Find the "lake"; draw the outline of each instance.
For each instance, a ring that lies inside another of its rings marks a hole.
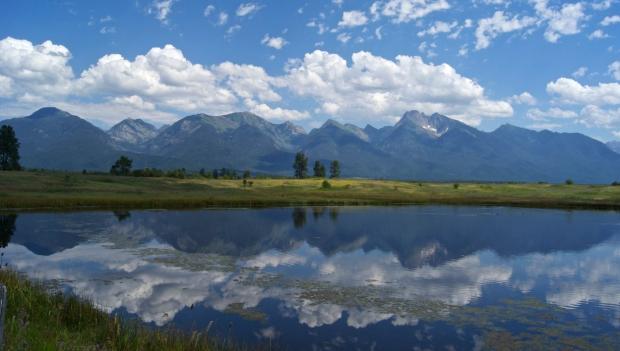
[[[155,328],[169,325],[186,330],[207,330],[211,334],[249,344],[269,342],[285,350],[326,350],[349,349],[372,350],[451,349],[620,349],[620,216],[615,212],[549,210],[494,207],[410,206],[402,207],[322,207],[250,209],[215,209],[188,211],[127,211],[52,213],[22,213],[0,216],[0,238],[6,245],[2,261],[34,278],[56,281],[64,291],[89,298],[101,309],[130,318],[137,318]]]

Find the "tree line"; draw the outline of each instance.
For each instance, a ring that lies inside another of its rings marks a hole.
[[[302,152],[297,152],[293,164],[294,173],[294,177],[299,179],[308,178],[308,157]],[[317,159],[314,164],[313,171],[313,177],[326,178],[326,169],[324,165]],[[329,174],[329,178],[336,178],[340,177],[340,164],[338,160],[334,160],[330,162]]]
[[[188,175],[184,168],[169,171],[165,171],[154,168],[149,168],[132,170],[133,161],[126,156],[122,156],[110,167],[110,174],[121,176],[152,177],[165,177],[184,178]],[[236,169],[226,168],[215,169],[208,171],[203,168],[199,172],[200,176],[207,178],[218,179],[248,179],[252,176],[250,170],[246,170],[240,173]],[[308,157],[302,152],[298,152],[295,156],[293,166],[295,178],[302,179],[308,177]],[[313,177],[327,178],[327,170],[320,160],[316,160],[313,169]],[[340,164],[338,160],[332,160],[329,166],[329,178],[336,178],[340,177]]]
[[[133,164],[133,160],[126,156],[122,156],[110,167],[110,174],[118,176],[152,177],[170,177],[184,179],[191,174],[184,168],[180,168],[166,171],[155,168],[132,169]],[[207,171],[203,168],[199,170],[199,175],[206,178],[219,179],[247,179],[251,177],[251,173],[248,169],[240,173],[236,170],[228,168],[213,169],[212,171]]]

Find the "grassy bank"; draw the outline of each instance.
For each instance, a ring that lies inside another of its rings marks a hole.
[[[278,206],[301,205],[377,205],[400,204],[453,204],[476,205],[500,205],[534,207],[620,209],[620,186],[547,184],[518,184],[464,183],[458,184],[354,179],[329,180],[331,188],[322,188],[323,179],[252,179],[252,186],[243,186],[242,180],[228,180],[197,178],[186,179],[121,177],[105,175],[84,175],[75,173],[33,172],[0,172],[0,209],[149,208],[194,208],[214,206]]]
[[[0,272],[0,282],[8,287],[8,302],[5,320],[5,350],[150,350],[241,350],[238,346],[232,346],[225,342],[217,342],[204,332],[188,334],[170,329],[159,330],[147,328],[135,321],[123,321],[97,309],[89,302],[73,296],[65,296],[57,292],[53,293],[48,286],[33,282],[10,270],[3,268]]]

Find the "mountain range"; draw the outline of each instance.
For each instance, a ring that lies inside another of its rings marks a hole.
[[[343,176],[448,181],[534,181],[561,182],[568,179],[584,183],[608,183],[620,178],[620,155],[613,150],[617,145],[608,145],[578,133],[557,133],[546,130],[534,131],[506,124],[491,132],[482,131],[440,114],[427,115],[417,111],[407,111],[395,125],[376,128],[368,125],[364,128],[331,120],[307,133],[301,128],[289,122],[274,124],[254,114],[245,112],[216,116],[200,114],[185,117],[171,125],[157,128],[141,119],[125,119],[105,132],[83,119],[53,107],[45,107],[26,117],[4,120],[0,123],[13,126],[21,143],[22,163],[24,167],[69,170],[93,170],[106,171],[121,154],[134,159],[134,168],[153,167],[166,169],[182,167],[191,170],[221,168],[247,169],[271,174],[290,175],[295,151],[304,151],[311,161],[320,160],[326,163],[335,159],[340,160]]]

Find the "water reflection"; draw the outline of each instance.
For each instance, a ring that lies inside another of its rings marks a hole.
[[[129,218],[130,218],[131,214],[129,211],[113,211],[113,213],[118,220],[120,222],[121,222]]]
[[[250,340],[264,334],[277,335],[293,349],[366,346],[391,349],[414,345],[422,347],[469,349],[494,340],[494,331],[508,332],[517,344],[531,341],[557,343],[557,332],[568,333],[583,342],[617,343],[620,324],[620,240],[617,214],[609,212],[574,212],[495,208],[422,207],[382,208],[314,208],[244,210],[174,211],[164,212],[136,211],[122,220],[109,213],[22,214],[17,220],[15,233],[7,250],[8,260],[18,269],[46,279],[61,279],[72,290],[90,297],[104,309],[136,315],[159,326],[171,323],[189,328],[204,326],[213,319],[219,326],[234,320],[236,336]],[[34,242],[32,233],[47,233]],[[543,341],[533,338],[532,333],[543,333]],[[309,210],[313,219],[305,218]]]
[[[15,230],[15,223],[17,218],[17,214],[0,214],[0,248],[4,248],[8,245]]]
[[[292,212],[292,216],[293,222],[295,228],[303,228],[303,227],[306,223],[306,208],[294,208]]]

